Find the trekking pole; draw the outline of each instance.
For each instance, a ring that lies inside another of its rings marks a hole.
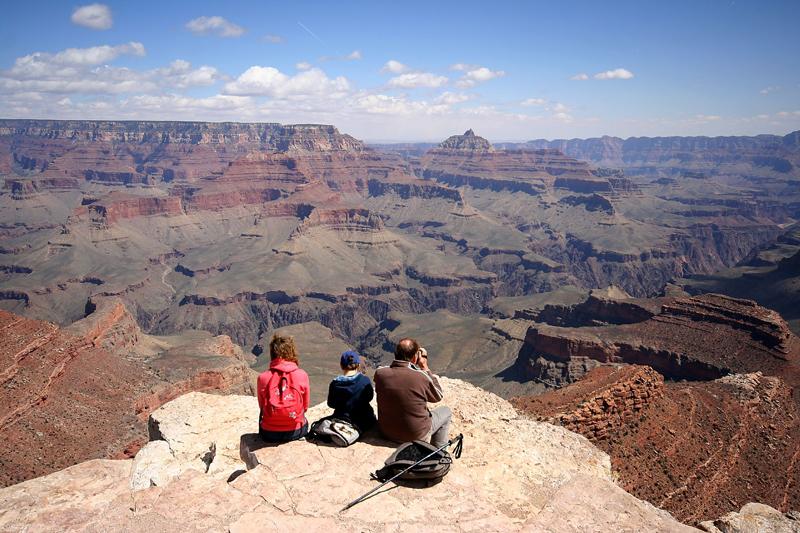
[[[387,484],[393,481],[424,461],[435,455],[456,442],[458,443],[454,451],[454,455],[459,459],[463,445],[463,434],[459,434],[458,436],[450,440],[445,444],[436,450],[432,452],[392,477],[348,504],[339,511],[343,512],[364,500]]]

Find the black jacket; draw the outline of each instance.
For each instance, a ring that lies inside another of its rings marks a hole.
[[[348,420],[356,426],[362,433],[373,426],[376,422],[376,418],[370,402],[374,395],[372,383],[366,375],[359,373],[351,377],[339,376],[330,383],[327,401],[328,406],[334,409],[334,416]]]

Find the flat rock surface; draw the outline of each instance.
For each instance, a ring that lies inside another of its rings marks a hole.
[[[100,530],[105,531],[321,531],[488,531],[533,530],[546,521],[548,531],[594,531],[689,530],[664,513],[626,493],[612,482],[609,458],[581,436],[552,425],[519,418],[508,402],[463,382],[442,377],[447,402],[454,414],[451,435],[464,434],[464,452],[441,483],[425,489],[388,485],[372,497],[345,512],[339,512],[346,503],[376,486],[368,474],[381,466],[394,447],[374,434],[345,449],[297,441],[273,447],[256,442],[250,433],[258,412],[252,398],[212,396],[198,393],[188,394],[164,406],[152,416],[172,453],[163,459],[163,468],[178,476],[164,484],[133,491],[130,487],[132,461],[90,461],[63,471],[0,490],[0,531]],[[198,467],[198,455],[212,441],[217,449],[208,473]],[[250,456],[251,470],[229,457],[234,440],[242,445],[242,456]],[[157,474],[159,454],[150,454],[148,466],[151,475]],[[321,404],[309,411],[309,419],[325,415],[328,409]],[[580,519],[565,514],[581,510]],[[182,425],[178,413],[184,413]]]

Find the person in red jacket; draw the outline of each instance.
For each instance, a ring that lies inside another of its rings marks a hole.
[[[308,423],[305,417],[305,413],[309,406],[310,398],[309,378],[306,372],[299,368],[299,358],[293,337],[274,334],[270,343],[270,355],[271,361],[268,369],[259,375],[257,387],[257,397],[260,410],[259,433],[262,439],[269,442],[286,442],[304,437],[308,431]]]

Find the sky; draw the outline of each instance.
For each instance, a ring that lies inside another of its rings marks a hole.
[[[371,142],[437,141],[470,128],[493,141],[617,136],[785,134],[800,128],[800,1],[724,1],[704,0],[659,2],[535,1],[319,2],[305,1],[152,1],[87,3],[65,1],[5,0],[0,8],[0,114],[1,118],[179,120],[334,124],[342,131]]]

